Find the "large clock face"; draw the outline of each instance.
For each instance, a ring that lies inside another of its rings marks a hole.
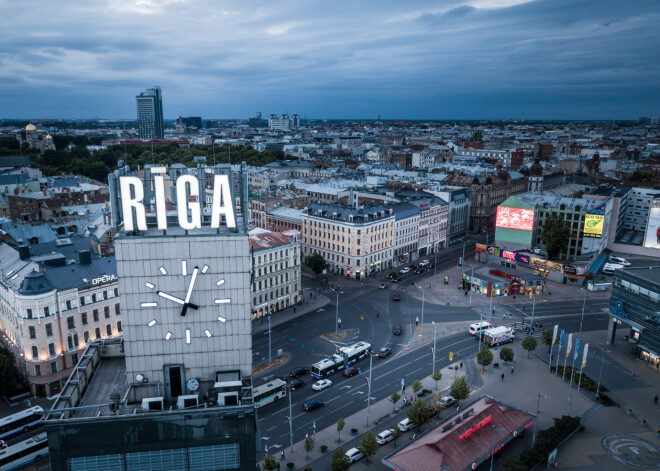
[[[158,289],[158,277],[167,276],[169,272],[165,266],[160,266],[154,280],[145,282],[145,286],[154,291],[154,300],[141,302],[141,308],[160,308],[176,309],[182,318],[196,315],[199,310],[205,307],[195,303],[195,296],[194,292],[197,279],[202,276],[208,276],[209,264],[195,265],[182,259],[180,276],[181,284],[181,292],[186,292],[183,298]],[[186,343],[190,344],[192,335],[190,328],[183,327],[180,333],[167,331],[164,336],[165,341],[178,337],[185,338]],[[218,297],[210,308],[221,309],[222,305],[231,303],[231,299]],[[213,337],[213,325],[203,327],[203,334],[208,338]],[[152,328],[158,324],[158,320],[154,318],[147,323],[148,328]],[[217,320],[221,323],[226,323],[226,318],[219,310]],[[219,289],[225,284],[225,279],[221,278],[214,282]]]

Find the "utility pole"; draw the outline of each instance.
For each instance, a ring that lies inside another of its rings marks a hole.
[[[269,312],[268,319],[268,336],[269,348],[268,346],[269,354],[269,364],[273,363],[272,362],[271,353],[271,315]]]
[[[497,426],[493,425],[493,441],[491,459],[490,471],[492,471],[493,467],[494,456],[495,448],[495,438],[496,432],[502,432],[505,430],[504,429],[496,427]]]
[[[432,322],[434,329],[433,353],[432,358],[432,375],[435,371],[435,367],[436,349],[437,327],[436,324],[433,320]]]
[[[462,269],[464,267],[465,259],[465,247],[466,243],[467,242],[463,241],[463,248],[461,261],[461,265]]]
[[[293,453],[293,436],[292,432],[293,428],[292,424],[293,420],[292,409],[292,389],[289,389],[289,417],[290,439],[290,452]]]
[[[369,415],[370,405],[371,389],[372,369],[373,355],[369,352],[370,360],[369,374],[368,383],[368,395],[367,416],[367,428],[369,424]]]
[[[336,337],[338,334],[338,296],[339,292],[337,288],[336,291],[336,320],[335,324],[336,328]]]
[[[422,308],[421,317],[421,321],[420,326],[423,325],[424,317],[424,311],[425,297],[425,293],[424,289],[420,286],[418,284],[418,287],[422,290],[423,294]]]
[[[470,282],[470,291],[469,295],[470,299],[470,307],[472,303],[473,282],[473,273],[474,269],[472,267],[471,271]]]
[[[532,446],[533,448],[535,442],[536,428],[536,424],[538,421],[538,417],[540,413],[540,401],[541,399],[545,399],[548,397],[539,393],[536,395],[538,396],[537,405],[537,416],[535,422],[534,420],[534,425],[532,442]]]

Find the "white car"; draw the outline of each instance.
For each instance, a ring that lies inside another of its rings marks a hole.
[[[622,265],[626,267],[631,265],[632,264],[625,259],[618,257],[610,257],[608,261],[611,264]]]
[[[317,391],[321,391],[331,386],[332,385],[332,381],[325,379],[323,379],[316,382],[312,385],[312,389]]]
[[[419,263],[419,267],[425,267],[430,264],[429,260],[423,260]]]
[[[407,431],[411,429],[415,426],[410,420],[411,419],[406,418],[397,424],[397,427],[403,432]]]
[[[406,274],[410,272],[410,269],[407,267],[404,268],[400,270],[400,274]]]
[[[394,431],[393,429],[389,429],[380,433],[376,436],[376,440],[378,444],[383,445],[393,440],[393,435]]]
[[[356,448],[350,448],[345,454],[351,463],[354,463],[359,460],[363,458],[365,456]]]

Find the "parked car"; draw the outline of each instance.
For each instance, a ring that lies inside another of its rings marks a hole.
[[[456,399],[451,396],[442,396],[438,402],[438,405],[441,407],[446,408],[456,403]]]
[[[401,274],[405,274],[410,272],[410,268],[404,267],[405,268],[401,269],[399,273]]]
[[[438,407],[432,406],[430,410],[431,414],[429,415],[432,417],[436,416],[440,411],[440,409]]]
[[[414,270],[414,273],[417,274],[421,274],[425,272],[425,270],[423,269],[417,268],[419,269]]]
[[[304,380],[294,379],[288,382],[288,385],[289,389],[294,390],[303,387],[305,384]]]
[[[397,277],[396,273],[394,272],[390,272],[392,273],[388,274],[386,278],[389,279],[393,279]]]
[[[626,266],[626,267],[631,265],[632,264],[625,259],[619,257],[615,257],[611,256],[608,261],[608,263]]]
[[[316,382],[312,385],[312,389],[316,390],[317,391],[321,391],[331,386],[333,382],[327,379],[323,379]]]
[[[354,463],[363,458],[364,458],[364,455],[356,448],[350,448],[345,454],[351,463]]]
[[[395,335],[401,335],[402,331],[402,330],[401,326],[393,326],[392,333]]]
[[[383,445],[393,440],[393,436],[394,430],[392,429],[388,429],[376,435],[376,440],[378,444]]]
[[[298,367],[291,370],[289,374],[291,378],[296,378],[303,375],[307,374],[309,371],[309,369],[305,367]]]
[[[378,285],[379,289],[385,289],[387,288],[387,284],[383,282]]]
[[[385,358],[391,354],[391,348],[384,347],[379,350],[378,355],[381,358]]]
[[[425,267],[429,265],[430,264],[429,260],[422,260],[419,264],[420,267]]]
[[[404,279],[401,277],[396,277],[398,278],[393,278],[392,281],[393,283],[397,283],[402,281]]]
[[[324,405],[323,401],[319,400],[312,400],[305,402],[303,405],[303,410],[306,411],[310,411],[324,406]]]
[[[411,429],[415,426],[410,420],[411,419],[406,418],[401,421],[397,424],[397,427],[403,432],[405,432]]]
[[[392,298],[392,300],[396,302],[400,301],[401,298],[399,297],[401,296],[395,295]]]
[[[419,266],[415,264],[411,264],[409,268],[412,270],[416,270],[418,267]]]
[[[359,369],[356,367],[349,367],[343,371],[343,376],[347,377],[351,377],[359,373]]]

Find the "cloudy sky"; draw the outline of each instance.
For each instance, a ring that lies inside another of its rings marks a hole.
[[[135,118],[135,94],[156,84],[162,87],[165,118],[198,114],[205,118],[246,118],[256,113],[299,113],[302,117],[412,119],[633,119],[660,114],[660,2],[656,0],[453,0],[416,1],[208,0],[0,0],[0,118]]]

